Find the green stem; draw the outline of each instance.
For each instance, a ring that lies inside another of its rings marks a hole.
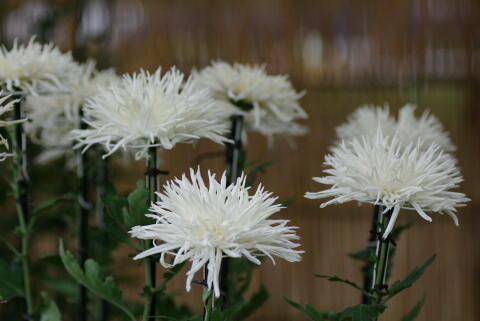
[[[29,248],[30,230],[28,212],[28,183],[29,181],[27,169],[27,140],[22,123],[18,123],[13,129],[11,137],[12,147],[15,152],[15,157],[13,174],[13,178],[15,182],[14,192],[16,200],[16,209],[20,228],[21,240],[21,246],[20,257],[22,268],[25,295],[26,309],[28,314],[27,319],[34,313],[31,287],[29,265]],[[22,104],[23,100],[23,95],[17,95],[13,98],[19,99],[14,108],[15,114],[15,119],[18,120],[25,118]]]
[[[150,289],[151,290],[153,290],[154,286],[154,285],[152,277],[152,268],[151,259],[147,257],[144,261],[145,271],[145,275],[146,287]],[[152,306],[154,298],[154,297],[151,292],[148,292],[147,296],[146,296],[144,305],[143,316],[142,320],[144,321],[148,321],[153,305]],[[149,248],[147,244],[145,244],[145,248]]]

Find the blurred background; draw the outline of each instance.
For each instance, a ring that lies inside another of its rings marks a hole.
[[[367,244],[372,207],[349,204],[318,209],[319,201],[303,199],[303,193],[322,188],[310,179],[321,174],[323,158],[335,136],[335,127],[346,120],[347,115],[363,104],[389,104],[393,112],[406,103],[418,104],[417,114],[429,108],[441,121],[458,147],[456,154],[465,180],[461,188],[473,201],[459,211],[460,227],[456,228],[448,217],[434,215],[432,224],[420,219],[414,212],[402,211],[398,222],[415,224],[400,237],[392,273],[392,280],[400,278],[435,253],[437,260],[414,287],[390,302],[390,307],[381,320],[400,320],[426,292],[426,302],[418,320],[455,321],[476,321],[480,319],[480,219],[477,214],[480,204],[479,192],[474,187],[480,177],[479,155],[480,97],[480,2],[473,0],[334,1],[282,0],[208,1],[110,0],[27,0],[23,1],[1,0],[0,5],[0,41],[9,47],[15,38],[26,42],[33,34],[41,41],[53,41],[65,50],[72,50],[76,59],[96,58],[101,68],[114,68],[120,73],[175,66],[188,73],[194,68],[202,68],[215,58],[231,62],[265,64],[269,72],[288,74],[298,90],[307,90],[301,104],[310,116],[304,123],[310,130],[306,136],[297,139],[293,148],[280,138],[270,149],[264,137],[251,135],[246,147],[248,160],[273,163],[259,178],[266,188],[292,204],[278,215],[289,218],[298,227],[305,253],[301,263],[294,264],[278,261],[276,267],[267,261],[255,272],[253,290],[262,282],[270,293],[269,301],[250,319],[284,321],[305,319],[283,301],[283,297],[310,304],[322,310],[339,310],[360,300],[358,293],[351,288],[312,277],[316,273],[340,275],[361,283],[361,264],[346,255],[361,249]],[[184,170],[200,162],[202,168],[222,172],[224,164],[223,146],[201,141],[197,146],[181,145],[162,154],[162,168],[170,171],[168,178],[180,175]],[[142,269],[129,258],[130,250],[121,248],[115,252],[117,262],[113,271],[118,274],[127,299],[136,301],[143,284]],[[38,187],[33,198],[40,199],[60,188],[72,184],[72,174],[55,165],[34,169],[33,177],[45,185]],[[144,164],[114,162],[111,178],[120,191],[129,192],[143,175]],[[58,238],[68,226],[68,217],[64,226],[46,226],[52,230],[36,236],[33,241],[33,257],[41,261],[56,253]],[[187,304],[197,311],[202,311],[198,288],[188,294],[183,293],[184,275],[178,277],[171,290],[178,293],[178,300]],[[15,216],[5,214],[2,232],[15,224]],[[11,211],[9,203],[3,201],[2,214]],[[73,311],[66,302],[61,311]],[[9,308],[0,304],[0,315]]]

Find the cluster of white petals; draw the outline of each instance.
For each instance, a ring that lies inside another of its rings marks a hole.
[[[14,104],[19,100],[13,100],[11,95],[3,95],[3,91],[0,91],[0,117],[7,113],[11,111],[14,107]],[[1,135],[0,136],[0,146],[3,146],[8,152],[0,152],[0,161],[4,161],[8,157],[13,155],[8,153],[9,147],[8,140]],[[0,119],[0,127],[5,127],[21,123],[26,121],[26,119],[16,120],[8,120]]]
[[[163,266],[170,267],[188,260],[193,264],[187,274],[186,289],[190,290],[194,275],[205,265],[208,271],[207,285],[209,289],[213,288],[216,296],[220,296],[219,279],[222,257],[244,257],[257,264],[261,263],[257,256],[268,256],[273,262],[273,255],[291,262],[301,261],[301,251],[295,249],[300,245],[294,242],[298,237],[295,232],[296,227],[287,226],[288,220],[274,220],[269,218],[283,207],[275,203],[277,198],[260,186],[253,195],[249,195],[249,188],[245,186],[246,182],[245,176],[240,177],[235,184],[227,186],[225,172],[218,183],[214,174],[208,173],[208,187],[204,182],[199,171],[190,169],[190,181],[184,174],[182,178],[168,182],[163,193],[159,194],[159,202],[152,204],[150,217],[156,220],[155,224],[134,227],[130,232],[132,236],[140,239],[153,240],[153,247],[137,255],[135,260],[160,253],[160,261]],[[165,255],[171,255],[175,258],[171,264],[165,262]]]
[[[160,68],[154,74],[144,71],[131,75],[126,75],[119,81],[106,88],[100,88],[97,94],[88,99],[84,109],[85,118],[90,128],[73,132],[78,143],[78,147],[83,146],[84,150],[95,144],[103,144],[107,151],[105,157],[110,155],[120,148],[140,151],[136,156],[144,156],[147,148],[153,146],[160,146],[166,149],[170,149],[178,143],[185,142],[193,142],[201,138],[208,138],[220,144],[226,140],[224,135],[228,130],[227,118],[230,113],[226,110],[216,105],[207,89],[200,89],[194,84],[192,76],[184,82],[184,74],[173,68],[162,76]]]
[[[402,144],[406,146],[413,142],[422,141],[422,148],[426,149],[433,143],[438,144],[443,151],[450,152],[455,150],[455,146],[439,121],[435,116],[426,111],[418,118],[415,115],[416,106],[408,104],[400,109],[397,120],[391,116],[387,104],[383,108],[372,106],[362,106],[349,116],[348,121],[336,128],[337,136],[339,141],[355,138],[359,138],[363,136],[374,137],[376,133],[377,128],[380,127],[383,133],[388,136],[392,136],[396,135]]]
[[[424,219],[432,221],[426,212],[444,213],[452,217],[457,226],[458,222],[455,212],[457,207],[463,206],[469,199],[462,193],[452,191],[463,179],[456,165],[456,161],[451,155],[443,152],[438,144],[431,144],[427,149],[423,148],[421,141],[413,142],[404,147],[397,136],[385,136],[379,128],[374,137],[365,136],[345,141],[333,148],[331,154],[325,157],[326,176],[313,178],[317,182],[331,186],[327,190],[313,193],[306,193],[305,197],[314,199],[332,197],[332,199],[322,204],[321,208],[333,203],[341,203],[352,201],[371,203],[385,206],[387,211],[393,209],[392,217],[383,237],[388,236],[393,226],[401,208],[414,210]]]
[[[53,44],[39,44],[33,37],[26,45],[20,44],[15,41],[13,47],[9,50],[4,47],[0,48],[0,85],[10,91],[18,90],[19,89],[34,95],[63,91],[67,90],[72,80],[72,73],[77,73],[78,66],[73,60],[70,53],[63,53]]]
[[[244,115],[246,120],[247,130],[258,132],[270,138],[276,135],[298,136],[306,133],[306,128],[294,122],[299,119],[307,118],[307,115],[300,105],[299,100],[304,93],[296,91],[286,75],[268,75],[264,66],[235,64],[231,65],[224,62],[215,62],[210,66],[206,67],[197,75],[200,86],[209,88],[218,104],[224,108],[232,110],[236,113]]]
[[[25,107],[30,120],[25,126],[26,131],[33,142],[43,147],[43,151],[37,157],[37,162],[43,164],[62,157],[66,159],[68,167],[72,168],[75,164],[75,154],[73,150],[73,136],[71,131],[79,128],[81,121],[81,108],[88,98],[95,95],[101,87],[107,89],[120,79],[113,70],[99,71],[95,69],[95,62],[90,61],[85,64],[81,65],[72,76],[76,79],[74,87],[70,88],[67,93],[53,94],[46,96],[27,96]]]

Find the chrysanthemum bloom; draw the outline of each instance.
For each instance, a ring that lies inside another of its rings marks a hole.
[[[433,144],[425,150],[421,146],[423,142],[412,143],[404,148],[396,136],[392,137],[383,135],[380,128],[374,138],[365,136],[342,143],[332,149],[332,153],[326,156],[324,165],[328,167],[324,172],[328,175],[321,177],[314,177],[315,182],[332,186],[328,189],[313,193],[306,193],[305,197],[313,199],[320,198],[334,198],[320,205],[324,207],[334,203],[343,203],[349,201],[365,202],[385,206],[386,211],[393,209],[392,216],[383,237],[386,238],[392,229],[401,208],[414,210],[427,221],[431,221],[431,217],[425,212],[433,212],[450,215],[457,226],[456,208],[464,205],[469,199],[462,193],[452,191],[463,179],[456,165],[456,161],[448,154],[444,153],[438,145]]]
[[[2,91],[0,91],[0,116],[12,110],[17,100],[12,100],[10,95],[6,95],[4,96]],[[0,127],[5,127],[13,125],[20,123],[25,122],[26,119],[16,120],[0,120]],[[8,151],[9,147],[7,139],[0,135],[0,146],[2,146]],[[13,155],[11,153],[5,152],[0,152],[0,161],[4,161],[8,157]]]
[[[38,43],[32,38],[27,45],[19,45],[16,41],[10,51],[3,47],[0,50],[0,85],[10,91],[20,88],[30,94],[36,95],[44,93],[50,93],[66,90],[69,83],[71,74],[79,67],[73,60],[70,53],[63,53],[56,47],[52,44],[47,44],[43,45]]]
[[[98,94],[88,99],[84,109],[85,118],[90,128],[83,130],[74,131],[79,146],[84,146],[84,150],[95,144],[103,144],[108,152],[104,157],[110,155],[120,148],[140,151],[139,156],[143,156],[147,148],[153,146],[160,146],[166,149],[172,149],[177,143],[186,142],[193,142],[200,138],[208,138],[218,143],[225,142],[224,134],[228,131],[228,124],[224,119],[228,117],[229,112],[215,104],[207,89],[198,89],[190,77],[185,83],[183,74],[174,68],[162,76],[159,68],[153,75],[143,70],[131,76],[127,75],[119,82],[106,89],[101,87]]]
[[[456,148],[449,136],[438,119],[427,110],[419,118],[415,117],[415,112],[416,106],[411,104],[405,106],[399,111],[395,134],[396,133],[404,141],[414,142],[421,138],[424,147],[428,146],[433,143],[435,143],[439,145],[443,151],[450,152],[454,151]]]
[[[182,178],[166,183],[164,192],[158,194],[159,200],[156,204],[152,204],[150,217],[156,220],[155,224],[134,227],[130,232],[132,236],[140,239],[153,240],[153,247],[137,255],[134,259],[140,259],[151,255],[160,254],[160,263],[167,268],[188,260],[193,264],[187,274],[186,287],[189,292],[194,275],[205,265],[208,271],[207,285],[210,290],[213,286],[216,297],[220,296],[219,275],[222,258],[227,257],[237,258],[244,257],[257,264],[261,263],[257,256],[268,256],[273,262],[273,255],[291,262],[301,261],[300,253],[304,252],[295,249],[300,245],[293,242],[299,239],[295,232],[296,227],[287,226],[288,220],[274,220],[269,217],[283,208],[278,204],[274,204],[277,198],[259,186],[253,195],[249,195],[249,188],[245,186],[246,178],[242,175],[235,184],[227,186],[225,172],[218,183],[214,174],[209,173],[208,186],[203,181],[199,171],[190,169],[190,181],[184,174]],[[165,262],[165,255],[174,255],[173,263],[169,264]]]
[[[43,147],[43,151],[38,156],[37,161],[40,163],[46,163],[64,156],[69,167],[74,167],[75,163],[75,154],[72,148],[74,143],[71,131],[79,128],[81,121],[80,110],[82,106],[88,98],[96,94],[100,88],[107,88],[111,85],[119,80],[113,70],[96,71],[94,61],[90,61],[82,65],[71,76],[74,87],[69,89],[66,93],[44,96],[29,96],[26,100],[26,109],[31,121],[25,125],[26,131],[33,142]]]
[[[426,111],[418,119],[415,115],[415,106],[408,104],[399,109],[398,120],[391,116],[387,104],[383,108],[372,106],[362,106],[352,113],[345,124],[340,125],[336,129],[338,141],[347,140],[364,136],[375,137],[377,128],[380,127],[385,136],[391,136],[397,135],[397,139],[405,146],[415,142],[422,141],[421,149],[426,149],[433,143],[439,145],[443,151],[450,152],[455,150],[455,146],[451,141],[448,134],[443,127],[437,118]]]
[[[237,64],[230,65],[224,62],[215,62],[205,68],[198,75],[199,84],[210,89],[217,103],[224,108],[236,110],[235,112],[245,115],[247,130],[258,132],[270,138],[276,135],[296,136],[305,134],[306,129],[294,121],[308,117],[300,105],[299,100],[304,94],[295,90],[286,75],[267,75],[264,66],[253,66]]]

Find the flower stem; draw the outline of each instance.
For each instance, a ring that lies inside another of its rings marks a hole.
[[[88,201],[89,191],[88,164],[88,156],[86,152],[82,153],[79,149],[77,152],[77,169],[78,191],[78,207],[79,211],[78,222],[78,253],[80,265],[83,267],[88,257],[88,217],[91,206]],[[81,321],[86,321],[88,318],[88,294],[87,290],[84,286],[80,285],[79,290],[79,294],[78,319]],[[83,114],[80,108],[80,120],[79,129],[85,129],[87,126],[83,119]]]
[[[375,253],[376,248],[377,246],[378,236],[380,232],[378,229],[378,225],[377,222],[380,214],[381,206],[375,204],[374,211],[372,217],[372,223],[370,233],[370,237],[368,241],[367,248],[368,256],[367,261],[365,265],[362,270],[363,270],[363,286],[365,291],[370,291],[372,282],[373,264],[370,260],[370,253]],[[369,297],[366,294],[362,294],[362,303],[366,305],[369,301]]]
[[[158,162],[157,147],[151,146],[148,151],[147,169],[145,175],[146,187],[149,191],[148,205],[157,200],[156,192],[158,192],[160,184],[160,174],[161,172],[158,168]],[[149,257],[145,259],[145,275],[146,285],[152,292],[156,285],[156,262],[154,258]],[[155,316],[156,313],[155,294],[150,291],[147,295],[145,301],[143,316],[144,321],[148,320],[150,316]],[[155,321],[155,318],[151,319]]]
[[[29,214],[29,182],[28,169],[27,146],[27,138],[22,124],[20,123],[15,126],[15,136],[12,140],[12,144],[16,154],[14,176],[15,183],[14,193],[15,191],[17,215],[20,227],[21,241],[21,261],[25,295],[26,310],[27,314],[23,317],[27,320],[30,319],[34,311],[32,297],[29,266],[29,243],[31,228],[29,224],[30,219]],[[14,110],[16,120],[25,119],[23,104],[23,94],[13,97],[20,100],[15,103]]]
[[[229,138],[234,143],[226,143],[226,150],[227,172],[227,185],[233,184],[241,174],[244,168],[244,162],[245,154],[243,149],[242,138],[244,123],[244,117],[240,115],[231,116],[231,130]],[[227,258],[223,258],[220,273],[220,279],[221,291],[223,294],[222,308],[224,309],[228,306],[229,290],[229,283],[228,279],[230,260]],[[207,278],[205,275],[205,281]]]
[[[380,207],[378,211],[379,212],[377,220],[377,237],[375,254],[376,260],[373,268],[371,290],[374,291],[379,291],[380,293],[376,298],[373,303],[379,303],[382,298],[381,292],[387,288],[386,279],[387,279],[388,271],[389,256],[390,246],[391,241],[389,236],[384,240],[382,236],[391,218],[392,210],[384,213],[384,208]]]

